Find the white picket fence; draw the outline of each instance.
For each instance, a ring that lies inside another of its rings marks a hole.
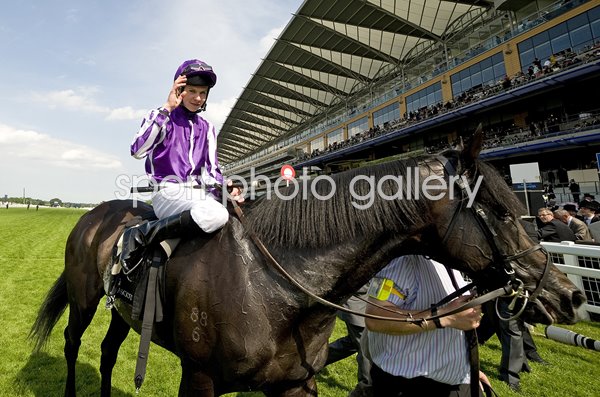
[[[589,313],[593,313],[600,314],[600,245],[595,245],[577,244],[565,241],[560,243],[541,242],[542,244],[550,254],[553,262],[559,269],[565,273],[574,284],[584,292],[589,301],[580,308],[579,313],[582,319],[589,319]]]

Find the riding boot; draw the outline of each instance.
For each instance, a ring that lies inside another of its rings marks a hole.
[[[199,234],[202,231],[192,218],[189,210],[181,213],[165,218],[154,221],[147,222],[135,227],[131,227],[125,230],[123,237],[122,248],[120,257],[115,253],[113,260],[113,266],[106,284],[107,298],[105,306],[108,310],[112,308],[115,300],[115,296],[118,288],[117,275],[121,270],[121,264],[126,270],[130,270],[137,265],[142,258],[144,252],[147,247],[171,238],[191,236]]]
[[[117,275],[121,268],[119,261],[118,249],[116,245],[113,249],[112,255],[111,257],[112,261],[110,266],[111,268],[108,274],[108,279],[104,279],[104,285],[106,293],[107,298],[105,304],[105,308],[109,310],[113,308],[115,300],[116,293],[118,289],[118,282]]]
[[[161,219],[144,223],[138,226],[127,229],[123,236],[123,243],[122,247],[121,260],[124,266],[130,269],[135,266],[142,256],[146,247],[159,243],[167,239],[199,234],[201,230],[192,218],[189,209],[179,214],[174,215]]]

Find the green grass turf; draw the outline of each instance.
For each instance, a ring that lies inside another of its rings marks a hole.
[[[0,397],[30,396],[43,397],[63,395],[66,367],[63,355],[63,330],[66,325],[68,310],[59,321],[50,338],[47,347],[39,353],[31,355],[32,346],[26,338],[41,303],[50,287],[63,270],[64,247],[68,234],[84,210],[42,208],[38,211],[18,208],[2,209],[0,211],[0,315],[2,330],[0,337]],[[494,387],[501,396],[557,397],[570,396],[590,397],[599,395],[600,353],[548,340],[543,337],[543,328],[538,326],[533,334],[540,353],[551,365],[546,367],[532,362],[532,373],[522,375],[522,393],[512,393],[498,378],[497,366],[500,360],[501,348],[495,336],[480,349],[481,367],[488,374]],[[111,316],[103,307],[103,300],[92,323],[83,336],[77,368],[77,390],[79,396],[99,396],[100,376],[99,372],[100,346]],[[155,345],[151,345],[146,379],[141,391],[146,396],[176,396],[181,372],[177,357]],[[356,383],[356,364],[354,356],[325,368],[317,378],[319,394],[326,397],[345,397]],[[113,378],[113,396],[135,396],[133,380],[139,336],[132,331],[120,350]],[[597,340],[600,340],[600,323],[583,322],[573,326],[565,327]],[[344,324],[338,321],[332,339],[342,336],[345,330]],[[228,396],[257,396],[261,393],[237,393]]]

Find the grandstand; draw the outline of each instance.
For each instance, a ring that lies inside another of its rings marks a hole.
[[[482,1],[306,0],[294,15],[248,82],[221,129],[219,140],[219,157],[226,174],[249,178],[251,173],[276,178],[282,164],[291,163],[297,170],[307,166],[312,172],[331,173],[390,157],[403,157],[441,150],[452,145],[459,137],[471,134],[480,122],[487,136],[483,156],[506,174],[511,163],[538,162],[545,180],[560,186],[574,175],[587,191],[598,192],[598,173],[575,171],[597,168],[595,153],[600,151],[600,99],[593,87],[600,87],[600,0],[548,1]]]

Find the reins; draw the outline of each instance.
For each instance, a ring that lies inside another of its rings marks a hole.
[[[293,285],[309,297],[322,304],[337,310],[367,318],[382,320],[405,322],[420,323],[429,321],[440,316],[428,318],[420,318],[416,319],[409,315],[405,318],[397,318],[374,315],[349,309],[320,297],[309,290],[292,277],[279,263],[272,255],[259,237],[250,228],[246,220],[243,211],[235,201],[232,202],[235,212],[249,234],[251,238],[259,250],[271,265]],[[396,312],[400,314],[404,313]]]
[[[271,265],[293,285],[309,297],[326,306],[340,311],[366,318],[388,321],[414,323],[422,327],[427,327],[427,323],[483,304],[489,301],[496,300],[496,311],[500,320],[509,321],[521,315],[529,301],[537,298],[548,278],[551,259],[542,246],[538,244],[512,255],[506,255],[500,250],[501,245],[498,236],[485,211],[478,203],[468,208],[473,215],[480,230],[488,242],[494,258],[489,266],[500,274],[504,273],[509,280],[504,286],[472,299],[453,309],[440,314],[437,309],[474,287],[474,282],[459,288],[453,273],[446,267],[455,289],[455,291],[427,309],[415,314],[430,313],[421,317],[416,317],[414,313],[403,313],[374,303],[361,297],[359,299],[387,311],[404,317],[399,318],[375,315],[349,309],[322,298],[306,288],[291,276],[279,263],[273,256],[255,232],[249,226],[241,209],[236,201],[232,200],[234,210],[256,246]],[[529,295],[522,281],[516,277],[512,262],[533,253],[539,249],[546,254],[547,260],[543,273],[533,293]],[[465,331],[468,352],[470,371],[470,396],[475,397],[479,395],[479,365],[478,342],[475,330]],[[466,189],[472,187],[462,173],[460,178],[455,179],[454,184],[459,187],[461,196],[457,206],[453,212],[441,242],[445,246],[464,206],[464,200]],[[519,299],[523,299],[522,305],[515,315],[505,318],[501,316],[498,309],[498,301],[499,297],[513,297],[508,307],[512,312]],[[449,159],[439,156],[438,160],[449,176],[457,176],[456,169]],[[477,168],[474,174],[478,175]]]
[[[521,315],[529,300],[533,301],[541,292],[549,274],[550,257],[546,254],[548,259],[542,275],[534,291],[531,295],[524,289],[523,282],[516,278],[511,262],[528,255],[538,250],[545,252],[544,248],[539,244],[512,255],[505,255],[501,253],[497,243],[498,236],[483,209],[476,205],[470,208],[480,228],[490,243],[494,258],[492,266],[502,265],[502,269],[510,280],[506,285],[476,297],[453,309],[444,313],[438,313],[437,309],[474,287],[473,282],[449,295],[429,308],[420,312],[426,314],[429,310],[430,316],[416,317],[410,313],[405,313],[384,307],[361,297],[357,297],[369,304],[389,312],[405,316],[404,318],[380,316],[352,310],[329,301],[313,293],[292,277],[273,256],[263,242],[249,226],[242,210],[235,200],[231,200],[235,212],[257,247],[262,254],[273,267],[293,285],[309,297],[324,305],[343,312],[367,318],[390,321],[416,323],[422,326],[428,322],[460,312],[477,306],[500,297],[512,297],[512,302],[508,305],[511,310],[515,307],[518,299],[524,299],[522,306],[516,314],[508,318],[502,317],[496,309],[499,318],[504,321],[509,321]],[[452,216],[448,227],[442,239],[442,244],[446,243],[462,209],[464,200],[461,199]],[[438,155],[438,160],[449,175],[456,175],[456,171],[450,160]],[[454,181],[460,189],[462,199],[464,196],[466,187],[460,178]]]
[[[293,285],[305,294],[316,301],[324,305],[343,312],[367,318],[390,321],[415,323],[422,325],[430,321],[454,314],[479,305],[502,296],[510,296],[512,292],[510,284],[475,298],[454,309],[442,314],[433,314],[429,316],[417,317],[409,313],[405,313],[380,306],[361,297],[356,297],[368,303],[390,312],[406,316],[406,318],[391,317],[375,315],[353,310],[331,302],[315,294],[302,285],[289,274],[273,256],[258,236],[250,228],[245,218],[243,211],[235,201],[232,202],[235,212],[259,250],[271,265]],[[456,297],[461,295],[466,291],[472,288],[475,284],[471,283],[443,299],[432,307],[437,308],[447,303]]]
[[[508,277],[508,281],[505,287],[507,294],[503,297],[512,297],[512,301],[509,305],[509,310],[514,310],[518,299],[525,300],[519,310],[511,316],[506,318],[501,316],[498,307],[498,303],[496,300],[496,311],[500,320],[505,321],[513,320],[521,315],[529,301],[534,301],[541,292],[548,278],[551,259],[544,247],[539,244],[536,244],[524,250],[512,255],[507,255],[502,253],[499,248],[498,235],[490,221],[485,211],[477,203],[469,208],[473,215],[481,231],[485,236],[489,244],[492,251],[493,261],[490,267],[501,273],[504,273]],[[535,289],[531,295],[524,288],[523,282],[516,277],[512,262],[526,256],[538,250],[542,251],[545,255],[547,259],[542,276],[538,282]],[[458,217],[458,213],[462,211],[466,187],[464,181],[461,178],[454,180],[461,193],[459,204],[453,214],[442,240],[443,246],[447,243],[449,236],[457,221]],[[437,155],[437,159],[441,164],[448,175],[451,176],[457,174],[456,169],[452,163],[447,158]],[[478,173],[476,168],[475,175]]]

